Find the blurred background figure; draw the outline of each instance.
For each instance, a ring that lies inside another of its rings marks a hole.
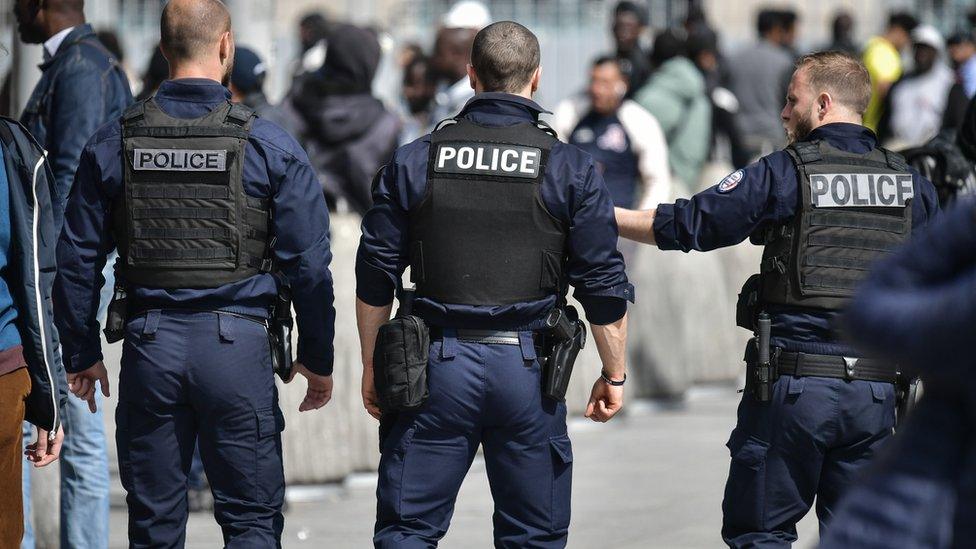
[[[628,87],[626,97],[631,98],[645,83],[651,72],[649,53],[642,43],[645,37],[649,21],[649,17],[646,7],[630,1],[622,1],[617,4],[614,10],[612,33],[615,46],[615,56],[627,82]]]
[[[388,161],[398,142],[400,127],[399,118],[372,95],[372,84],[380,58],[380,46],[374,32],[347,24],[335,24],[330,33],[328,50],[323,66],[304,80],[291,100],[304,125],[304,142],[311,161],[318,171],[331,209],[347,209],[363,214],[371,205],[371,182],[378,169]]]
[[[901,78],[889,89],[877,132],[880,142],[889,148],[898,150],[922,145],[937,135],[942,125],[943,114],[950,89],[954,81],[954,76],[944,60],[945,45],[941,34],[931,25],[919,25],[912,32],[914,63],[912,71]]]
[[[134,71],[128,62],[125,52],[117,33],[111,30],[104,29],[95,33],[97,38],[116,59],[124,71],[128,80],[130,89],[134,94],[138,90],[140,79],[136,71]]]
[[[437,79],[429,59],[419,54],[403,68],[401,111],[402,127],[399,140],[400,145],[408,143],[428,133],[436,122],[432,115],[432,109],[434,98],[437,92]]]
[[[141,101],[153,95],[159,87],[169,76],[169,64],[157,45],[154,49],[147,67],[141,79],[140,91],[136,94],[136,100]]]
[[[467,68],[475,35],[492,21],[490,13],[483,3],[475,0],[463,0],[456,3],[443,17],[435,38],[434,49],[431,59],[431,65],[437,75],[439,83],[433,114],[435,122],[453,117],[458,114],[465,104],[474,94],[467,76]]]
[[[325,61],[328,43],[328,37],[330,24],[324,15],[318,12],[312,12],[303,16],[299,23],[298,29],[300,48],[300,56],[293,72],[296,76],[302,74],[316,71]]]
[[[626,79],[618,59],[608,56],[597,59],[592,65],[587,93],[566,99],[556,108],[553,127],[564,141],[579,147],[591,155],[607,186],[615,206],[627,208],[649,208],[669,199],[671,192],[667,155],[667,145],[659,124],[653,116],[633,101],[625,97],[627,89]]]
[[[942,122],[942,128],[958,130],[961,125],[970,101],[976,93],[976,41],[971,30],[955,32],[947,41],[948,56],[955,75],[955,81],[950,89]]]
[[[711,108],[709,99],[706,94],[705,81],[698,69],[686,56],[686,43],[681,30],[665,30],[658,34],[654,41],[651,60],[654,71],[648,81],[636,94],[635,101],[647,110],[658,120],[667,142],[669,164],[673,175],[687,186],[696,187],[702,167],[708,155],[711,124]]]
[[[740,168],[757,158],[785,146],[786,139],[780,114],[793,68],[794,57],[791,49],[794,37],[795,14],[790,15],[786,12],[764,9],[757,14],[756,22],[759,40],[752,45],[743,48],[730,58],[730,79],[731,89],[740,104],[735,120],[742,139],[742,152],[734,155],[736,167]]]
[[[864,125],[876,131],[882,116],[885,99],[890,88],[901,76],[903,72],[902,54],[911,44],[911,33],[918,24],[917,19],[909,13],[895,12],[889,18],[887,27],[883,35],[870,38],[863,54],[863,61],[871,77],[872,85],[872,97],[864,117]]]
[[[831,34],[832,38],[830,43],[826,45],[825,50],[841,51],[852,55],[857,56],[861,53],[861,47],[854,38],[854,18],[849,12],[842,10],[835,15],[831,25]]]
[[[267,67],[257,53],[246,47],[236,46],[234,64],[229,85],[232,94],[231,101],[242,103],[255,110],[259,116],[276,124],[293,136],[299,135],[302,131],[302,123],[298,115],[291,107],[289,102],[285,102],[280,105],[274,105],[270,103],[264,91],[264,84],[267,73]]]

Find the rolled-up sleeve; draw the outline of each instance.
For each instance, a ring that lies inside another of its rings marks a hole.
[[[86,369],[102,359],[98,322],[96,318],[99,302],[99,290],[105,282],[102,273],[107,254],[115,247],[108,227],[112,199],[103,191],[101,171],[90,143],[82,153],[75,181],[71,188],[64,219],[64,224],[57,247],[58,274],[55,281],[53,296],[56,323],[61,340],[65,370],[73,374]]]
[[[372,193],[373,205],[364,218],[362,224],[362,235],[356,259],[357,297],[367,304],[378,307],[389,305],[393,301],[397,284],[406,267],[407,258],[404,252],[407,248],[408,214],[408,205],[402,201],[398,187],[406,184],[402,179],[395,156],[393,161],[381,169],[374,180]]]
[[[329,215],[318,179],[306,158],[286,154],[280,172],[269,174],[274,185],[272,215],[275,238],[274,253],[280,269],[287,279],[292,290],[294,307],[297,317],[298,342],[297,359],[311,371],[320,375],[331,375],[334,361],[334,340],[335,316],[333,280],[329,267],[332,259],[329,228]]]
[[[622,318],[626,312],[628,301],[633,302],[635,297],[634,288],[626,277],[624,260],[617,248],[618,231],[614,215],[613,203],[601,176],[595,169],[590,158],[576,174],[575,193],[569,227],[567,273],[569,282],[574,288],[574,297],[582,304],[589,322],[599,325],[609,324]]]

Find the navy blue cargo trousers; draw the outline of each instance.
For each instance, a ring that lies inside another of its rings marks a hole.
[[[459,341],[449,334],[431,344],[429,366],[429,399],[419,411],[398,414],[389,429],[382,430],[377,513],[374,542],[376,547],[406,549],[435,547],[448,529],[458,491],[479,447],[483,447],[486,469],[494,504],[493,522],[496,548],[553,548],[566,546],[570,516],[572,451],[566,428],[566,405],[541,396],[541,365],[532,346],[531,334],[525,333],[522,346]]]

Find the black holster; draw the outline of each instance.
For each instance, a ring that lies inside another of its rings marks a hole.
[[[273,371],[286,383],[291,377],[294,364],[291,345],[293,324],[294,324],[291,309],[292,298],[290,288],[286,285],[279,283],[279,290],[268,327],[269,344],[271,349]]]
[[[900,426],[912,412],[923,392],[921,379],[917,377],[912,377],[899,372],[896,382],[896,427]]]
[[[108,343],[116,343],[124,338],[125,326],[127,322],[129,313],[129,303],[126,288],[120,284],[116,284],[113,294],[113,297],[107,309],[106,322],[103,332]]]
[[[543,376],[543,394],[547,397],[560,402],[564,401],[568,388],[574,366],[580,350],[584,348],[586,340],[586,328],[574,307],[568,306],[564,308],[557,307],[550,314],[546,321],[548,331],[547,335],[552,341],[552,346],[545,361]]]
[[[412,292],[403,292],[396,317],[383,324],[378,331],[373,355],[374,385],[377,393],[379,406],[384,415],[417,409],[425,403],[429,395],[427,379],[430,339],[429,330],[424,320],[411,314]]]

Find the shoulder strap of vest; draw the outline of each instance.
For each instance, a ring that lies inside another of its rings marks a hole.
[[[225,123],[232,124],[242,127],[247,127],[253,118],[257,118],[257,114],[255,110],[241,103],[232,103],[225,118]]]
[[[820,161],[824,158],[820,150],[819,141],[813,142],[795,142],[787,147],[787,151],[799,165],[803,165]]]
[[[559,138],[557,133],[549,124],[544,121],[540,119],[536,121],[535,126],[542,131],[548,134],[552,137],[557,139]]]
[[[145,118],[145,102],[150,99],[137,102],[125,109],[122,115],[122,119],[123,125],[127,125],[136,122]]]
[[[884,154],[886,162],[891,169],[898,171],[908,171],[910,167],[905,158],[900,154],[882,147],[878,147]]]
[[[459,122],[458,118],[450,118],[439,121],[434,127],[431,133],[435,132],[445,127],[455,124]]]

